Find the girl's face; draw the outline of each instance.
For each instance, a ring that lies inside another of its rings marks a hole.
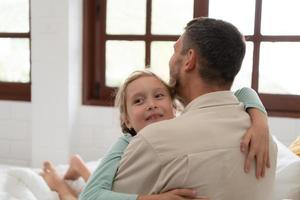
[[[126,99],[127,115],[125,121],[125,123],[128,128],[132,128],[138,133],[141,129],[150,124],[156,122],[169,119],[174,118],[175,111],[173,107],[172,100],[167,89],[160,80],[152,76],[145,76],[137,79],[132,82],[127,86],[126,93]]]

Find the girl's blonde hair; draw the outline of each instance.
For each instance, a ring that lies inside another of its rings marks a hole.
[[[123,133],[128,133],[132,135],[132,136],[136,135],[136,131],[132,128],[128,128],[125,123],[125,120],[128,114],[127,107],[126,95],[127,93],[127,88],[130,83],[142,77],[153,77],[159,80],[166,88],[173,102],[174,108],[176,108],[174,101],[175,97],[175,96],[168,84],[164,81],[158,76],[152,72],[148,70],[137,70],[130,74],[129,76],[119,88],[115,99],[115,106],[119,108],[120,119],[120,123],[122,130]]]

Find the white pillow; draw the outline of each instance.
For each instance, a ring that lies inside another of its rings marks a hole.
[[[275,200],[291,199],[292,200],[300,200],[300,158],[288,149],[285,145],[280,142],[275,138],[274,139],[277,144],[278,148],[277,170],[276,171],[274,197],[275,195]]]
[[[7,171],[6,191],[10,194],[18,199],[35,200],[41,200],[39,199],[48,200],[59,200],[59,198],[56,192],[51,191],[46,183],[42,177],[31,169],[27,168],[12,168]]]
[[[3,200],[19,200],[9,194],[5,192],[0,191],[0,199]]]
[[[277,173],[284,168],[294,162],[299,160],[300,158],[296,155],[282,143],[275,137],[273,135],[273,138],[277,145],[278,150],[277,157],[277,167],[276,171]]]
[[[283,169],[278,173],[276,174],[275,189],[276,200],[289,199],[296,200],[300,200],[300,160],[297,161],[292,163]]]
[[[0,193],[0,200],[5,199],[10,199],[8,198],[1,198],[5,195],[10,195],[18,199],[35,200],[59,200],[59,195],[55,192],[50,190],[50,189],[44,180],[39,174],[43,170],[41,169],[19,168],[15,168],[6,169],[5,173],[6,177],[4,178],[6,179],[3,183],[5,187],[4,190],[8,193]],[[81,177],[80,179],[73,181],[66,181],[69,186],[78,193],[86,184]],[[57,165],[56,169],[59,175],[63,176],[68,168],[68,165]],[[100,158],[98,161],[87,162],[87,167],[93,172],[101,160]]]

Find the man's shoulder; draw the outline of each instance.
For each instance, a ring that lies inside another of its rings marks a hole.
[[[136,138],[136,143],[140,143],[138,144],[149,146],[146,148],[150,148],[153,150],[157,153],[161,154],[161,153],[165,152],[164,150],[168,149],[173,145],[174,141],[178,140],[178,136],[182,135],[182,130],[183,126],[178,124],[182,121],[178,118],[173,118],[175,119],[166,120],[154,123],[149,125],[141,130],[138,134]]]
[[[177,127],[180,121],[179,117],[176,118],[162,121],[151,124],[142,129],[139,133],[139,135],[142,135],[146,140],[149,139],[158,137],[160,138],[169,137],[170,132],[171,133],[175,133],[173,132],[176,131],[176,127]]]

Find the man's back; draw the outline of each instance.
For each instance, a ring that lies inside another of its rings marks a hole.
[[[125,153],[120,166],[113,189],[120,192],[143,194],[156,193],[164,192],[176,188],[197,188],[199,196],[207,196],[212,199],[247,199],[264,200],[269,199],[272,192],[276,161],[276,147],[272,141],[270,141],[270,155],[272,168],[267,171],[266,177],[260,180],[256,180],[254,173],[254,162],[250,174],[243,173],[244,156],[240,151],[240,139],[250,125],[250,120],[247,114],[231,92],[217,92],[208,94],[196,99],[189,105],[181,116],[175,119],[154,124],[147,127],[141,131],[139,136],[132,142]]]

